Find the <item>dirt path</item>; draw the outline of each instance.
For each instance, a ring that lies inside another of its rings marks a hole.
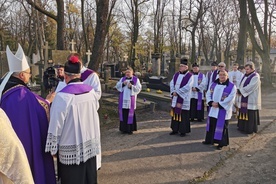
[[[102,167],[98,174],[98,180],[100,184],[126,184],[130,183],[171,184],[196,183],[202,181],[209,183],[224,183],[224,178],[229,177],[228,183],[233,183],[243,174],[247,174],[243,181],[238,183],[255,183],[251,181],[265,181],[268,183],[275,180],[275,159],[271,160],[272,155],[271,151],[275,152],[275,134],[271,128],[264,129],[271,126],[275,129],[275,124],[272,123],[275,117],[276,92],[263,94],[263,109],[260,113],[261,117],[261,125],[259,128],[262,132],[255,135],[247,135],[239,133],[236,126],[237,120],[233,119],[229,124],[230,146],[229,146],[220,151],[211,146],[202,145],[201,142],[205,135],[205,123],[192,123],[192,132],[185,137],[181,137],[176,135],[170,137],[170,118],[168,112],[157,112],[153,113],[147,112],[141,112],[137,113],[138,123],[138,131],[131,135],[126,135],[120,134],[117,127],[102,130]],[[262,180],[253,179],[259,177],[260,173]],[[252,169],[254,165],[259,166]],[[260,164],[264,161],[266,164]],[[238,171],[238,168],[244,172]],[[237,172],[234,172],[236,168]]]

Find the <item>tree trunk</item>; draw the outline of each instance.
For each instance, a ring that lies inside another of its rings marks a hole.
[[[99,63],[100,63],[103,57],[104,45],[106,35],[107,31],[107,21],[109,6],[109,0],[99,0],[97,3],[97,12],[96,10],[97,20],[96,29],[93,47],[92,52],[91,62],[90,62],[88,67],[93,70],[97,71],[99,67]]]
[[[244,58],[246,50],[247,40],[247,34],[246,36],[247,30],[247,18],[248,20],[247,11],[247,4],[246,0],[239,0],[240,13],[239,26],[240,26],[238,38],[237,56],[237,61],[239,64],[240,65],[244,65]]]

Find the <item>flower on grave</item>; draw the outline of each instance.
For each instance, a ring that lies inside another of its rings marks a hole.
[[[161,90],[157,90],[156,93],[161,94],[162,94],[162,91]]]
[[[145,97],[143,100],[145,103],[147,101]]]
[[[108,117],[108,115],[106,114],[104,114],[104,119],[107,119]]]
[[[150,88],[147,88],[146,91],[149,92],[150,92]]]

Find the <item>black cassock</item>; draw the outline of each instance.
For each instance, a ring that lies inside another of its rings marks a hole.
[[[197,110],[197,105],[198,99],[192,98],[191,97],[190,108],[190,119],[192,120],[196,119],[199,120],[199,121],[204,119],[204,100],[202,100],[201,110]]]
[[[181,113],[181,121],[174,120],[173,116],[171,122],[171,128],[173,132],[179,132],[181,134],[189,133],[191,132],[190,125],[189,114],[189,110],[182,110]]]
[[[137,127],[136,118],[135,111],[134,114],[133,119],[133,123],[131,124],[126,123],[128,122],[129,109],[122,109],[123,117],[123,121],[120,121],[120,125],[119,130],[124,133],[132,133],[133,131],[137,131]]]
[[[205,143],[206,144],[212,144],[217,143],[220,147],[229,145],[228,127],[229,120],[225,120],[223,131],[222,138],[222,140],[218,140],[214,139],[215,132],[217,121],[217,119],[212,117],[208,117],[210,118],[210,122],[209,131],[206,132]]]
[[[244,132],[248,134],[252,134],[253,132],[257,133],[258,129],[258,125],[260,125],[259,110],[249,110],[249,108],[247,113],[248,115],[248,120],[239,119],[241,118],[239,116],[238,119],[238,128],[239,130]]]

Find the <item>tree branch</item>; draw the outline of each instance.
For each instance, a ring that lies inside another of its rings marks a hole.
[[[29,5],[30,5],[37,10],[43,14],[55,20],[56,22],[57,20],[57,16],[47,11],[41,7],[31,0],[26,0]]]

